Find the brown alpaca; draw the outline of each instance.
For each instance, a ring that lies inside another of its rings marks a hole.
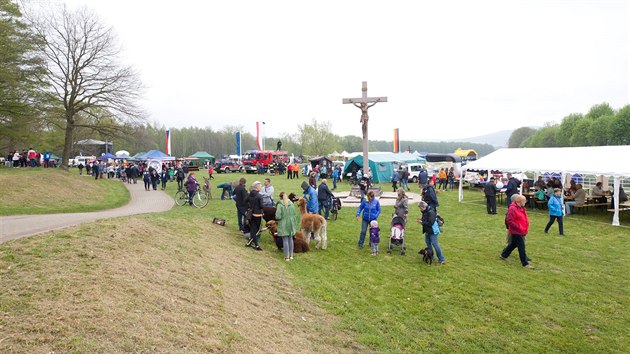
[[[316,214],[310,214],[306,212],[306,200],[302,197],[298,202],[298,206],[300,210],[301,216],[301,229],[307,239],[306,238],[307,243],[310,241],[308,236],[313,233],[314,238],[317,242],[315,247],[325,249],[327,248],[327,222],[323,216]]]
[[[304,240],[304,235],[301,231],[297,231],[294,237],[294,253],[304,253],[309,251],[309,247],[308,243]],[[273,237],[278,249],[282,249],[282,242],[281,238],[277,236],[277,221],[273,220],[267,221],[266,227]]]
[[[309,245],[306,241],[302,232],[303,231],[297,231],[295,235],[294,242],[294,253],[304,253],[309,251]]]

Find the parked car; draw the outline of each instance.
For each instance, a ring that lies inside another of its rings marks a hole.
[[[223,159],[215,163],[215,171],[218,173],[222,173],[241,172],[243,171],[243,167],[237,160],[229,159]]]
[[[409,175],[408,179],[413,183],[417,183],[419,174],[421,171],[426,169],[425,165],[421,163],[408,163],[407,166],[409,170]]]

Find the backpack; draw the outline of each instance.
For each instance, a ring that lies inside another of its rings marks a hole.
[[[178,170],[176,176],[177,176],[177,180],[183,180],[185,176],[185,175],[182,169]]]
[[[444,225],[444,219],[441,215],[437,214],[436,217],[436,221],[438,225],[439,227],[440,225],[440,227]]]

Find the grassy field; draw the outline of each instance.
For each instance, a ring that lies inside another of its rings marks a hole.
[[[419,224],[409,223],[406,232],[408,255],[386,254],[387,233],[383,234],[380,255],[371,258],[369,249],[356,250],[360,224],[354,218],[356,208],[343,207],[338,220],[330,222],[328,250],[298,254],[294,262],[285,262],[267,235],[262,238],[263,253],[245,248],[242,236],[237,231],[233,202],[213,199],[205,210],[179,206],[169,212],[111,220],[98,225],[86,225],[0,245],[0,307],[0,352],[118,352],[141,351],[175,352],[188,351],[265,352],[601,352],[622,353],[630,351],[630,282],[629,277],[630,215],[622,213],[622,227],[610,226],[611,213],[594,212],[565,218],[565,237],[558,236],[557,225],[546,236],[542,231],[548,218],[545,212],[530,212],[530,229],[526,246],[536,270],[522,269],[515,252],[506,263],[498,258],[504,243],[503,217],[486,215],[482,195],[476,191],[465,191],[465,203],[458,203],[456,193],[440,193],[440,212],[447,220],[439,239],[448,264],[428,267],[415,252],[424,244]],[[300,181],[272,177],[276,191],[299,192]],[[272,330],[289,327],[297,333],[290,339],[282,339]],[[386,230],[393,207],[385,207],[379,221]],[[213,184],[240,178],[241,174],[218,175]],[[226,228],[210,224],[214,216],[228,219]],[[417,206],[410,207],[410,221],[420,215]],[[93,228],[108,230],[98,234]],[[249,183],[255,177],[246,174]]]
[[[71,169],[70,174],[60,169],[26,168],[0,168],[0,178],[1,194],[0,215],[45,214],[79,212],[86,212],[110,209],[124,205],[129,201],[130,196],[128,190],[118,181],[104,179],[97,181],[87,176],[78,176],[78,169]]]

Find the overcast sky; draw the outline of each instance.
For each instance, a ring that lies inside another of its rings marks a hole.
[[[296,132],[299,124],[330,121],[334,133],[361,136],[360,109],[342,103],[342,98],[360,97],[362,81],[368,81],[368,96],[387,96],[390,102],[377,104],[370,109],[370,139],[391,140],[393,128],[401,128],[400,140],[457,139],[525,126],[541,126],[546,122],[558,122],[571,112],[586,113],[592,105],[607,102],[616,110],[629,103],[629,82],[630,10],[628,0],[558,1],[551,0],[451,1],[250,1],[56,0],[71,7],[84,6],[94,10],[117,34],[124,51],[123,60],[138,69],[147,88],[144,105],[152,120],[169,127],[199,126],[218,130],[226,125],[239,126],[255,134],[255,121],[265,121],[267,137]]]

